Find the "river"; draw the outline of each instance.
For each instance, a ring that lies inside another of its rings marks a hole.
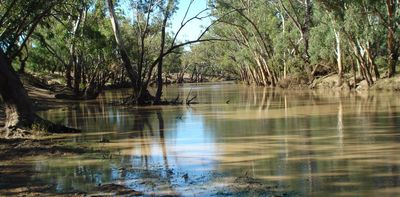
[[[226,192],[224,188],[231,180],[235,180],[239,177],[250,177],[255,180],[266,183],[276,190],[286,190],[297,196],[400,196],[400,104],[399,93],[381,92],[358,92],[342,93],[331,91],[293,90],[276,90],[265,88],[244,86],[231,83],[199,84],[201,85],[168,86],[164,93],[166,98],[172,99],[180,95],[180,99],[186,99],[188,94],[197,95],[198,104],[187,106],[167,106],[131,107],[109,104],[128,96],[129,90],[107,91],[95,101],[78,102],[67,107],[40,112],[39,115],[52,121],[83,129],[83,133],[67,139],[71,141],[91,144],[95,147],[105,151],[102,156],[84,155],[55,158],[34,158],[24,162],[28,163],[38,172],[29,176],[29,181],[37,181],[56,184],[58,192],[92,190],[96,185],[113,182],[155,195],[170,194],[207,196],[212,194],[235,195],[234,191]]]

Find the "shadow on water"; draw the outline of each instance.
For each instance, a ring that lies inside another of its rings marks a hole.
[[[99,184],[117,183],[151,195],[252,195],[245,192],[257,192],[253,195],[286,195],[315,196],[328,195],[373,196],[377,195],[390,196],[400,195],[400,143],[400,102],[395,93],[348,93],[304,91],[288,91],[249,87],[229,84],[206,85],[175,87],[169,86],[166,92],[166,97],[175,98],[178,93],[183,98],[190,90],[197,95],[201,104],[190,107],[181,106],[147,107],[126,107],[109,105],[110,102],[124,96],[124,91],[107,92],[102,98],[94,102],[77,103],[66,108],[46,111],[39,114],[48,119],[80,128],[88,132],[65,139],[70,141],[88,144],[95,149],[103,150],[100,154],[71,155],[55,158],[32,157],[15,161],[2,161],[1,176],[11,179],[15,178],[17,184],[10,184],[0,181],[0,187],[17,188],[23,185],[38,183],[51,186],[53,192],[94,192]],[[4,173],[16,169],[26,169],[27,175]]]

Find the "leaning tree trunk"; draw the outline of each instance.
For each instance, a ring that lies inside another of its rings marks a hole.
[[[33,106],[25,89],[19,77],[11,65],[11,60],[7,59],[4,54],[0,52],[0,93],[3,99],[5,110],[6,115],[4,128],[2,130],[2,137],[25,137],[25,135],[31,135],[30,131],[31,131],[33,126],[36,125],[36,129],[40,129],[42,131],[46,131],[55,133],[68,132],[77,132],[78,130],[65,127],[65,126],[55,124],[41,118],[35,113]]]
[[[6,58],[3,54],[0,54],[0,92],[4,101],[6,117],[5,122],[5,128],[7,129],[23,127],[28,127],[36,120],[37,116],[34,112],[32,105],[27,93],[22,84],[18,76],[14,70],[11,65],[11,61]]]
[[[126,71],[129,78],[132,83],[132,86],[134,91],[134,95],[126,100],[125,103],[132,104],[130,103],[140,104],[144,104],[154,100],[154,98],[149,92],[146,87],[144,88],[142,83],[140,74],[137,69],[132,66],[131,61],[125,47],[120,31],[120,29],[115,12],[114,7],[112,0],[107,0],[112,28],[114,35],[121,57],[123,64],[122,64]]]
[[[114,7],[112,0],[107,0],[107,2],[110,14],[110,20],[112,25],[112,29],[114,34],[115,40],[118,46],[119,51],[123,62],[123,65],[127,72],[128,76],[132,83],[135,90],[135,91],[139,91],[140,88],[138,84],[139,76],[136,70],[132,68],[131,61],[127,52],[120,33],[120,29],[115,12]]]

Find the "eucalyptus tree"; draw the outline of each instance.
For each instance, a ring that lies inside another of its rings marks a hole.
[[[157,103],[161,103],[162,89],[163,89],[162,70],[163,66],[164,56],[166,41],[166,34],[167,23],[177,8],[177,1],[175,0],[167,0],[166,2],[162,1],[160,2],[159,7],[162,17],[161,27],[160,46],[157,67],[157,89],[154,102]]]
[[[284,19],[287,14],[290,20],[294,25],[300,34],[300,38],[297,43],[303,42],[303,48],[301,53],[301,57],[303,60],[305,65],[304,67],[307,71],[308,74],[311,74],[310,63],[310,55],[309,51],[310,39],[310,31],[313,25],[313,10],[314,12],[313,4],[313,0],[296,1],[298,0],[279,0],[280,6],[278,9],[280,16]],[[281,25],[284,26],[284,20]]]
[[[218,63],[219,54],[220,52],[217,44],[213,42],[206,42],[200,44],[192,45],[190,49],[190,53],[186,53],[183,59],[183,64],[187,68],[183,68],[187,74],[190,74],[190,80],[193,82],[205,82],[205,77],[216,78],[222,77],[223,73],[222,72],[222,65]],[[181,74],[181,81],[183,76]]]
[[[380,46],[385,46],[387,49],[387,53],[388,76],[390,77],[394,75],[398,57],[399,49],[399,36],[394,33],[398,31],[398,23],[399,17],[394,17],[399,15],[397,9],[399,5],[397,1],[388,1],[384,2],[380,1],[365,0],[351,1],[344,0],[332,2],[332,1],[319,0],[317,2],[321,5],[321,9],[326,11],[327,15],[331,18],[332,26],[336,40],[336,49],[339,77],[342,78],[344,68],[342,60],[342,48],[344,44],[341,39],[345,38],[350,47],[355,58],[359,68],[360,74],[371,86],[374,82],[372,75],[373,73],[376,79],[380,78],[379,68],[375,61],[376,56],[385,54]],[[382,41],[386,30],[386,43]]]
[[[367,2],[378,6],[373,8],[382,21],[383,26],[387,29],[387,60],[389,68],[389,72],[388,73],[389,77],[393,77],[396,72],[396,66],[399,58],[400,48],[400,0],[386,0],[384,8],[383,9],[381,5],[379,8],[379,2],[373,1]]]
[[[340,0],[336,1],[326,0],[270,0],[266,1],[258,0],[251,1],[243,0],[213,0],[209,2],[213,7],[213,15],[218,18],[219,22],[211,31],[212,36],[227,39],[228,43],[215,43],[214,46],[220,46],[221,50],[216,52],[217,58],[211,60],[220,65],[230,64],[230,70],[226,70],[250,84],[275,86],[279,80],[285,79],[289,75],[311,82],[322,73],[336,72],[338,76],[338,86],[349,79],[346,73],[352,71],[355,86],[361,80],[366,80],[369,85],[373,85],[378,78],[394,75],[398,64],[400,45],[399,23],[400,17],[399,0],[376,1],[372,0]],[[232,14],[222,17],[222,13],[232,9]],[[208,50],[213,49],[209,45]],[[388,70],[383,74],[384,69]]]
[[[273,35],[278,32],[274,27],[278,25],[274,11],[271,11],[272,8],[267,3],[260,1],[244,1],[218,0],[214,2],[214,13],[217,17],[221,17],[218,24],[223,24],[216,27],[217,28],[216,33],[223,38],[230,40],[239,48],[246,48],[246,53],[243,53],[252,63],[249,69],[258,85],[267,85],[276,86],[277,80],[277,76],[274,64],[272,60],[275,52],[273,40]],[[229,15],[224,15],[224,13],[230,12],[230,10],[234,11]]]
[[[202,10],[194,16],[189,18],[183,17],[181,25],[177,32],[171,34],[166,31],[171,17],[176,10],[178,1],[174,0],[154,0],[138,1],[132,0],[131,2],[134,12],[133,24],[130,24],[123,20],[119,20],[114,4],[113,0],[107,0],[111,23],[114,34],[115,40],[117,44],[120,57],[123,63],[123,68],[127,71],[134,93],[126,102],[141,104],[152,103],[157,104],[161,103],[162,89],[163,82],[162,79],[162,73],[164,58],[170,54],[179,51],[180,48],[190,44],[212,40],[213,39],[203,39],[204,34],[209,28],[208,26],[197,39],[184,42],[178,42],[177,38],[182,29],[191,22],[208,16],[203,15],[207,9]],[[157,68],[157,91],[155,96],[151,95],[148,89],[155,68]],[[124,27],[131,25],[136,28],[135,32],[136,38],[127,38],[123,33]],[[194,0],[191,0],[187,9],[188,11],[193,4]],[[135,48],[129,48],[125,45],[132,43]],[[157,51],[155,57],[153,49]]]
[[[74,37],[76,44],[74,51],[76,52],[69,55],[74,57],[74,91],[75,95],[84,99],[89,99],[96,98],[99,93],[100,93],[107,82],[111,79],[115,78],[118,73],[118,69],[116,69],[117,60],[116,56],[113,52],[114,47],[116,46],[110,28],[108,20],[105,16],[103,9],[103,6],[97,3],[93,10],[89,10],[89,7],[86,7],[83,15],[84,19],[80,29]]]
[[[59,75],[64,75],[66,86],[73,90],[73,95],[56,95],[60,98],[85,99],[92,99],[97,97],[109,79],[117,77],[118,72],[111,72],[116,70],[112,68],[116,61],[116,57],[113,53],[113,49],[115,45],[108,19],[104,10],[104,6],[101,1],[82,1],[76,7],[75,11],[71,11],[62,17],[48,19],[45,21],[46,25],[39,26],[32,36],[31,42],[35,46],[30,50],[31,56],[29,60],[30,66],[35,71],[42,73],[49,72]]]
[[[356,60],[359,69],[360,75],[363,78],[371,85],[377,80],[380,78],[380,73],[376,61],[377,55],[385,53],[382,46],[385,34],[383,29],[379,27],[379,19],[376,14],[372,11],[371,2],[363,0],[357,3],[351,2],[346,5],[343,27],[343,31],[346,39],[350,45],[351,50],[349,54],[353,54]],[[356,69],[352,67],[354,74]],[[372,77],[374,73],[375,79]]]
[[[321,0],[316,2],[320,3],[322,9],[326,11],[326,13],[329,17],[330,21],[326,21],[329,22],[334,33],[336,47],[335,48],[335,52],[337,64],[337,70],[339,78],[338,79],[338,85],[340,86],[342,83],[343,76],[344,72],[343,57],[343,52],[342,48],[343,42],[342,43],[343,23],[345,15],[345,8],[346,0],[333,1],[325,0]]]
[[[68,128],[55,125],[41,118],[36,114],[28,95],[21,82],[16,72],[12,66],[12,63],[19,54],[35,30],[45,18],[49,17],[55,14],[55,8],[59,8],[64,1],[56,0],[51,1],[45,0],[6,0],[1,2],[0,11],[0,91],[4,103],[6,116],[4,129],[9,136],[24,132],[19,132],[27,129],[31,129],[34,124],[44,126],[51,131],[64,131]]]
[[[115,10],[113,2],[111,0],[107,0],[110,16],[112,26],[115,38],[123,64],[124,69],[127,71],[129,79],[131,80],[134,93],[129,102],[140,103],[140,104],[154,100],[154,98],[147,89],[148,84],[152,75],[153,68],[159,63],[159,60],[155,61],[151,65],[147,65],[148,56],[151,56],[147,50],[146,44],[146,40],[151,33],[152,33],[151,28],[157,25],[151,23],[153,22],[159,22],[154,18],[150,18],[155,16],[155,11],[160,2],[151,0],[143,2],[142,1],[132,2],[133,7],[136,13],[136,25],[137,29],[136,34],[138,38],[137,49],[130,49],[137,51],[137,59],[132,59],[125,46],[127,41],[123,40],[121,29]],[[166,16],[161,27],[164,31],[161,40],[165,39],[165,28],[166,22],[169,16]],[[162,45],[161,50],[163,54],[164,43],[161,41]]]
[[[354,30],[359,31],[357,35],[361,35],[364,37],[358,43],[358,48],[361,49],[372,69],[377,79],[380,77],[378,66],[375,62],[375,58],[379,55],[384,56],[386,53],[387,67],[387,77],[393,77],[396,71],[396,66],[398,62],[400,46],[399,26],[400,24],[400,5],[399,1],[392,0],[384,1],[360,0],[358,1],[352,1],[347,4],[349,4],[348,9],[350,15],[350,24],[358,24],[358,26],[349,29],[348,31]]]

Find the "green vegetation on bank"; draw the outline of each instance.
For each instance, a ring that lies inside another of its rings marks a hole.
[[[345,82],[352,80],[354,85],[364,79],[370,87],[381,78],[394,77],[398,63],[400,40],[399,26],[400,18],[400,6],[398,1],[382,1],[362,0],[350,1],[344,0],[336,1],[320,0],[316,1],[306,0],[302,1],[288,0],[264,1],[257,0],[253,1],[217,0],[212,2],[213,14],[218,22],[207,35],[229,42],[207,43],[201,43],[201,47],[208,51],[212,50],[214,55],[210,59],[210,65],[218,65],[228,71],[235,73],[240,80],[251,84],[286,87],[285,80],[289,78],[295,81],[303,81],[308,84],[318,77],[334,73],[338,75],[338,86]]]

